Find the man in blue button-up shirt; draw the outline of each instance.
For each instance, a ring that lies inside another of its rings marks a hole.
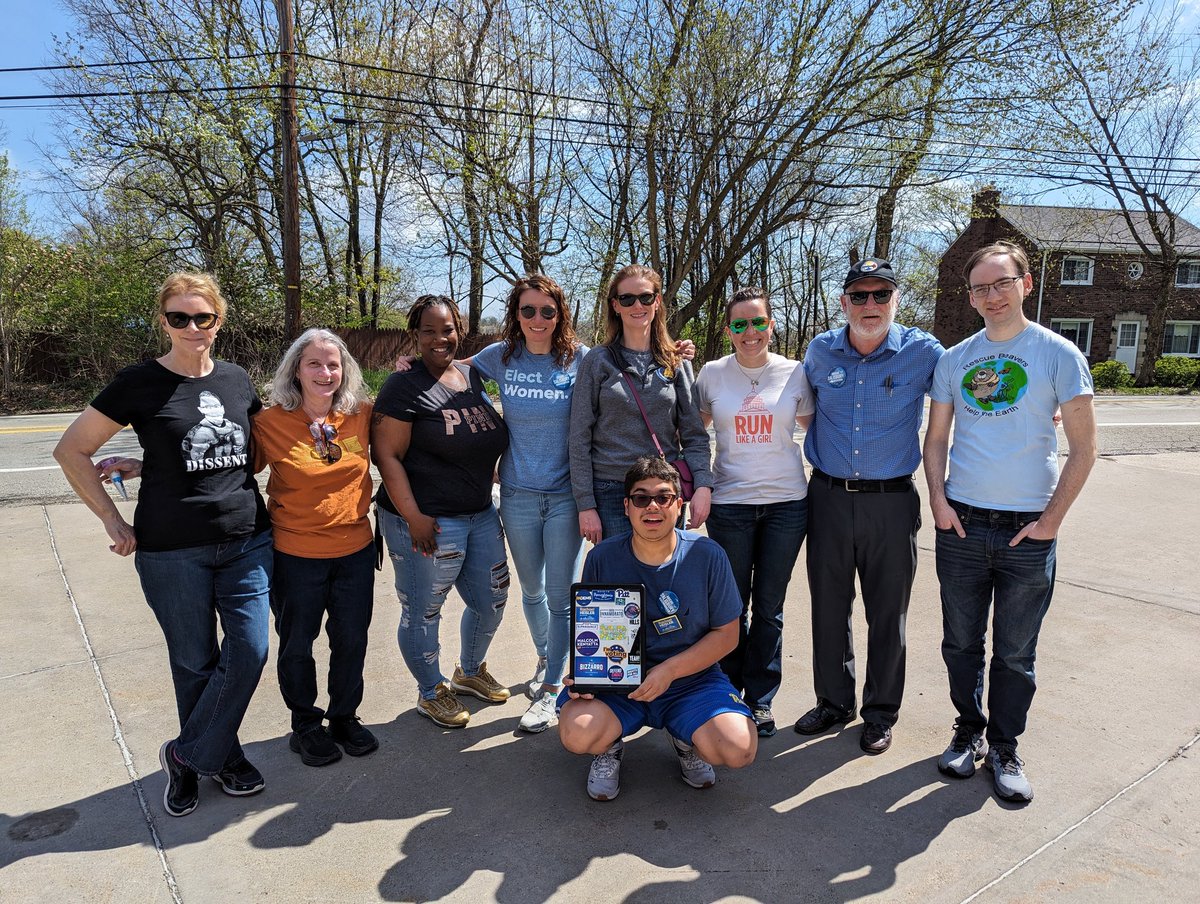
[[[868,629],[867,665],[862,710],[864,725],[860,746],[869,755],[887,751],[903,694],[905,667],[905,621],[916,565],[916,536],[920,523],[920,501],[911,477],[920,462],[919,434],[925,395],[944,347],[927,332],[894,324],[899,294],[894,270],[886,259],[868,258],[854,264],[847,273],[841,303],[848,325],[816,336],[808,347],[803,366],[816,398],[816,412],[805,442],[805,454],[814,468],[808,494],[809,517],[807,559],[812,605],[814,687],[818,704],[795,724],[800,734],[816,734],[855,718],[856,688],[851,617],[856,572],[860,583]]]

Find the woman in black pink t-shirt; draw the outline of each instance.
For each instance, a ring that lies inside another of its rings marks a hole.
[[[166,640],[181,727],[178,737],[163,744],[158,755],[167,777],[163,806],[171,816],[184,816],[198,805],[199,775],[213,776],[230,795],[252,795],[265,787],[261,774],[244,756],[236,735],[267,658],[272,547],[269,520],[255,481],[249,445],[251,417],[263,406],[244,369],[212,358],[211,349],[227,308],[216,281],[209,274],[177,273],[169,277],[158,292],[159,322],[171,345],[165,356],[124,368],[67,430],[54,453],[77,494],[104,523],[113,551],[124,557],[133,552],[144,595],[160,624]],[[125,478],[142,477],[133,527],[129,526],[100,482],[118,472]],[[109,458],[93,466],[92,455],[125,425],[132,425],[143,448],[144,459]],[[225,637],[218,647],[217,617]]]
[[[419,687],[418,711],[442,727],[464,727],[470,718],[454,692],[469,693],[489,703],[503,703],[510,693],[488,673],[484,657],[502,617],[507,598],[509,578],[503,535],[491,494],[495,464],[508,445],[508,430],[484,392],[478,372],[454,359],[464,329],[456,303],[444,296],[424,295],[409,310],[408,327],[417,340],[420,357],[410,371],[390,375],[375,404],[370,448],[384,484],[378,494],[379,518],[395,569],[395,583],[402,610],[398,635],[401,652]],[[439,663],[440,611],[451,586],[455,587],[466,604],[461,623],[460,663],[448,684]]]

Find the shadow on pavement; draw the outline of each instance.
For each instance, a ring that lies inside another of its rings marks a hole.
[[[502,877],[494,898],[501,902],[547,901],[586,872],[594,859],[626,855],[588,876],[591,883],[613,870],[670,869],[685,871],[678,881],[655,881],[626,896],[625,902],[715,901],[733,894],[760,900],[794,899],[844,901],[892,888],[899,864],[925,850],[954,820],[980,809],[990,796],[987,781],[949,782],[938,774],[931,758],[879,773],[887,762],[860,763],[857,726],[803,743],[787,731],[762,743],[756,765],[737,773],[722,769],[717,787],[700,792],[683,785],[666,734],[652,731],[627,742],[619,799],[601,805],[584,793],[588,759],[564,752],[553,729],[535,737],[516,733],[517,713],[460,731],[443,731],[407,710],[390,723],[372,726],[382,744],[376,753],[313,770],[286,749],[286,736],[245,746],[268,779],[267,791],[253,798],[227,798],[211,780],[202,783],[200,807],[186,818],[173,819],[162,814],[162,771],[149,774],[142,782],[158,832],[168,850],[204,840],[247,819],[267,817],[250,838],[257,849],[302,849],[344,823],[395,823],[397,860],[379,879],[378,892],[385,900],[427,900],[454,895],[477,871],[491,871]],[[150,844],[150,835],[139,811],[130,807],[131,783],[39,813],[0,817],[7,836],[0,848],[0,869],[28,856]],[[865,781],[813,795],[805,791],[838,769],[862,769]],[[611,899],[613,889],[596,888],[584,895]],[[629,875],[613,885],[630,888]]]

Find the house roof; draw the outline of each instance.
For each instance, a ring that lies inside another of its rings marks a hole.
[[[998,213],[1040,248],[1088,252],[1141,253],[1141,249],[1123,214],[1114,209],[1001,204]],[[1176,247],[1181,253],[1200,252],[1200,228],[1179,217],[1176,222]],[[1145,212],[1131,212],[1131,219],[1139,235],[1152,250],[1157,244],[1150,229]]]

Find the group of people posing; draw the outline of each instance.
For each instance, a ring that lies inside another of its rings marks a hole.
[[[624,737],[647,725],[668,730],[685,783],[701,789],[716,783],[715,767],[753,763],[759,738],[776,734],[772,703],[780,687],[784,598],[805,534],[811,596],[815,706],[794,724],[800,734],[819,734],[863,716],[860,746],[869,755],[888,750],[904,692],[906,612],[915,571],[920,505],[914,483],[925,394],[933,399],[923,455],[937,534],[946,662],[957,720],[938,769],[967,778],[985,756],[999,797],[1023,802],[1033,795],[1015,748],[1033,696],[1035,642],[1053,590],[1056,533],[1096,457],[1090,374],[1076,347],[1026,318],[1021,304],[1033,283],[1022,249],[1002,243],[980,250],[967,266],[968,296],[986,328],[946,353],[929,333],[895,324],[899,288],[889,261],[869,258],[851,266],[840,298],[847,324],[812,339],[802,364],[774,353],[771,301],[761,288],[740,289],[725,305],[725,329],[734,351],[692,373],[693,346],[670,338],[659,274],[635,264],[616,272],[607,291],[605,344],[589,350],[575,336],[563,289],[544,274],[524,277],[509,292],[500,340],[463,361],[456,357],[465,327],[452,298],[422,295],[408,313],[417,356],[401,359],[372,404],[358,365],[336,333],[311,328],[295,341],[276,370],[265,408],[245,371],[211,356],[227,305],[208,274],[174,273],[158,292],[158,318],[170,348],[164,356],[122,370],[65,433],[54,454],[79,496],[103,522],[115,553],[134,556],[143,592],[165,635],[181,731],[160,748],[166,812],[179,817],[196,808],[202,775],[233,795],[257,794],[266,783],[239,746],[238,730],[267,659],[271,614],[279,636],[278,681],[291,717],[290,748],[310,767],[372,752],[379,742],[358,717],[376,570],[387,547],[400,606],[397,643],[418,688],[417,712],[443,728],[462,728],[471,718],[463,696],[499,705],[511,696],[485,661],[509,598],[511,555],[536,656],[520,730],[537,733],[557,722],[564,747],[592,757],[586,789],[596,801],[617,796]],[[581,694],[571,689],[570,587],[582,581],[645,585],[643,682],[632,694]],[[463,600],[457,663],[448,677],[441,661],[440,614],[452,586]],[[857,575],[868,626],[866,677],[859,711],[850,619]],[[142,481],[132,527],[103,486],[113,475]],[[144,459],[92,457],[125,424],[137,431]],[[313,646],[324,622],[330,646],[327,708],[321,709]],[[987,712],[983,705],[986,628],[995,607]],[[1059,477],[1055,420],[1059,410],[1071,451]],[[382,479],[371,529],[372,460]],[[487,378],[498,384],[502,416],[483,390]],[[270,466],[265,504],[254,474]],[[491,500],[498,462],[499,508]]]

